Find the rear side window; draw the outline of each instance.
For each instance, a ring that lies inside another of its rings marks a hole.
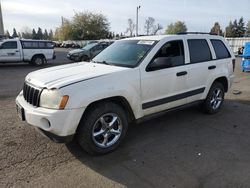
[[[53,44],[51,42],[43,41],[22,41],[22,45],[24,49],[51,49],[53,48]]]
[[[212,55],[211,54],[210,49],[206,40],[204,39],[188,39],[188,43],[190,55],[190,63],[196,63],[201,62],[208,61],[212,59]]]
[[[2,44],[2,49],[17,49],[17,42],[16,41],[12,41],[10,42],[6,42]]]
[[[221,40],[211,40],[212,45],[215,51],[216,57],[218,59],[230,58],[231,56],[228,50],[224,44]]]

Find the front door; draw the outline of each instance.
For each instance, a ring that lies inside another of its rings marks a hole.
[[[169,64],[170,61],[171,66],[151,71],[141,70],[141,89],[142,107],[144,115],[146,115],[154,113],[171,108],[182,105],[187,103],[187,99],[184,95],[187,89],[187,67],[185,66],[184,49],[183,40],[176,40],[167,42],[163,45],[149,64],[153,62],[156,58],[165,57]]]
[[[16,62],[21,61],[21,54],[20,49],[18,49],[17,41],[10,41],[2,43],[1,47],[0,48],[0,62]]]

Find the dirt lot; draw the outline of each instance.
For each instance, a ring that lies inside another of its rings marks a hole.
[[[226,100],[221,111],[215,115],[204,115],[194,107],[170,113],[142,124],[131,125],[125,140],[118,150],[105,156],[97,157],[92,157],[82,151],[78,145],[74,143],[67,145],[53,143],[36,132],[34,128],[19,120],[16,114],[14,98],[21,89],[25,75],[36,68],[24,64],[20,65],[11,64],[5,65],[0,65],[0,163],[0,187],[166,187],[215,188],[219,187],[234,188],[250,187],[250,77],[250,73],[242,73],[239,68],[240,62],[238,58],[235,82],[231,90],[226,96]],[[61,49],[57,54],[57,59],[47,66],[51,66],[68,63],[65,57],[65,53]]]

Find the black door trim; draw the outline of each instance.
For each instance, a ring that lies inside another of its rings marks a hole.
[[[142,104],[142,109],[145,109],[153,107],[167,103],[182,99],[195,95],[199,94],[204,92],[205,88],[204,86],[203,88],[201,88],[194,90],[183,93],[168,97],[145,103]]]

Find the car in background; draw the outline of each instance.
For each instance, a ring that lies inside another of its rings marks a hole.
[[[75,62],[88,61],[89,61],[93,58],[103,50],[111,44],[114,42],[112,41],[106,41],[104,42],[95,42],[87,44],[87,45],[80,49],[76,49],[71,51],[67,54],[67,58]]]

